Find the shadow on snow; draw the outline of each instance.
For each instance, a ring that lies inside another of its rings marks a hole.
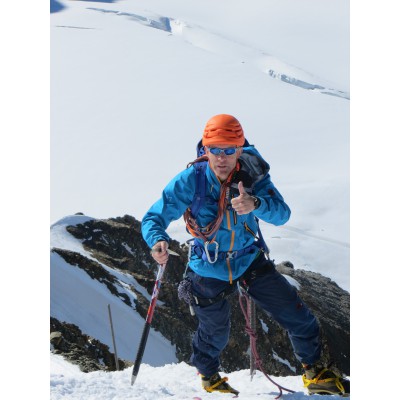
[[[58,1],[56,0],[50,0],[50,13],[53,13],[58,12],[64,9],[66,7]]]
[[[67,7],[60,2],[61,1],[55,0],[50,0],[50,13],[53,13],[61,11],[65,8]],[[104,3],[115,3],[120,0],[76,0],[79,1],[93,2]]]

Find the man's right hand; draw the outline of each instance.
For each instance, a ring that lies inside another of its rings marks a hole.
[[[152,247],[151,254],[154,259],[158,264],[162,265],[167,263],[169,255],[167,251],[168,247],[168,242],[164,241],[159,241]]]

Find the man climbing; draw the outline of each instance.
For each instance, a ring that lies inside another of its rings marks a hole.
[[[239,121],[231,115],[221,114],[213,117],[207,122],[199,148],[201,156],[169,182],[158,201],[149,209],[142,221],[142,235],[152,251],[152,256],[158,264],[165,264],[168,259],[168,245],[170,238],[166,231],[170,223],[184,216],[188,232],[195,238],[191,246],[187,278],[190,282],[190,294],[195,301],[193,305],[199,324],[192,343],[193,351],[191,362],[199,371],[203,388],[210,393],[214,391],[238,394],[219,373],[220,355],[228,342],[230,327],[230,306],[225,297],[236,291],[238,280],[258,306],[269,313],[288,333],[295,354],[304,367],[303,381],[310,393],[343,394],[349,392],[349,381],[337,376],[331,371],[319,364],[321,353],[319,326],[316,319],[299,297],[296,290],[275,268],[274,263],[265,257],[263,242],[257,235],[259,219],[274,225],[282,225],[288,221],[291,211],[270,179],[269,166],[254,147],[248,144]]]

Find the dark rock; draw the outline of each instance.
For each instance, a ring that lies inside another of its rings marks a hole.
[[[333,362],[333,365],[348,375],[350,374],[350,294],[346,291],[342,289],[334,282],[330,279],[318,273],[301,270],[296,270],[285,265],[281,264],[277,266],[277,270],[282,273],[295,279],[300,285],[299,293],[302,299],[313,312],[320,324],[322,333],[323,355],[323,360]]]
[[[100,370],[109,371],[114,371],[117,369],[114,354],[110,352],[108,347],[97,340],[83,333],[76,325],[58,321],[57,319],[51,317],[50,322],[50,342],[52,345],[52,352],[56,354],[60,354],[66,359],[72,363],[78,365],[82,372],[88,372]],[[119,370],[124,369],[134,364],[126,360],[118,359]]]
[[[157,267],[140,233],[141,223],[131,216],[125,215],[124,217],[101,220],[91,220],[80,225],[67,227],[68,232],[82,240],[84,247],[98,263],[72,251],[53,249],[71,265],[84,269],[93,279],[97,279],[106,284],[111,293],[121,298],[113,275],[105,270],[100,263],[116,269],[128,271],[151,295],[154,285]],[[331,361],[345,374],[350,374],[349,327],[349,294],[329,279],[319,274],[295,269],[291,262],[286,261],[276,266],[279,271],[297,281],[300,286],[300,296],[320,321],[324,354],[322,359]],[[159,298],[165,305],[158,305],[151,325],[176,346],[176,354],[178,361],[188,362],[191,354],[191,339],[197,327],[197,318],[191,316],[187,304],[178,299],[177,288],[186,267],[187,249],[176,241],[172,241],[169,247],[180,255],[180,257],[170,256]],[[291,345],[286,332],[262,310],[256,309],[257,348],[266,372],[272,375],[297,375],[302,373],[301,365],[294,356]],[[221,370],[228,372],[249,368],[249,339],[245,331],[245,322],[238,300],[238,294],[234,294],[228,299],[232,307],[230,340],[221,357]],[[147,299],[139,292],[132,288],[136,295],[136,311],[145,319],[149,304]],[[129,299],[122,299],[128,304]],[[62,351],[61,344],[57,351]]]

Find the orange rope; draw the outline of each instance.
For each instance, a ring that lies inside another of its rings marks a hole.
[[[237,162],[236,166],[231,172],[226,181],[221,185],[220,196],[218,203],[218,213],[216,219],[208,224],[204,227],[199,226],[196,220],[191,213],[190,208],[187,208],[183,216],[188,230],[193,237],[200,238],[204,241],[210,241],[211,244],[215,239],[215,237],[210,240],[211,237],[215,235],[219,228],[222,222],[224,212],[228,203],[227,196],[227,192],[231,182],[234,173],[240,169],[240,164]],[[190,166],[197,162],[202,161],[208,160],[209,159],[205,156],[199,158],[188,164]]]

